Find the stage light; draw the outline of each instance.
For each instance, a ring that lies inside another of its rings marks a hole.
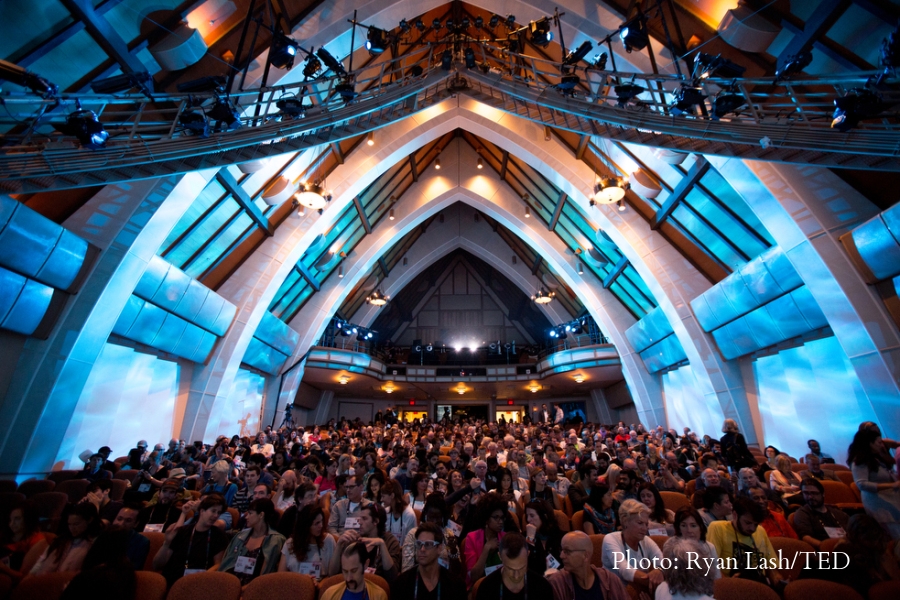
[[[420,19],[422,18],[416,19],[415,24],[416,29],[420,32],[424,32],[426,28],[424,23],[422,19]]]
[[[498,26],[500,19],[499,15],[493,13],[489,20],[488,26],[492,29]]]
[[[57,95],[58,91],[58,86],[44,78],[19,66],[4,60],[0,60],[0,80],[8,81],[21,86],[29,88],[32,92],[45,98]]]
[[[408,76],[413,77],[418,77],[422,75],[424,71],[420,65],[416,64],[411,67],[408,72]]]
[[[65,126],[63,126],[63,133],[76,137],[79,141],[82,147],[93,150],[104,148],[109,136],[93,111],[82,109],[80,102],[76,101],[76,111],[68,115]]]
[[[432,22],[432,28],[435,30],[440,30],[442,26],[442,24],[439,18],[434,18]]]
[[[297,52],[297,46],[290,38],[280,33],[276,33],[273,38],[269,56],[271,64],[277,68],[282,69],[291,69]]]
[[[742,77],[747,68],[745,68],[724,58],[720,55],[714,56],[700,52],[696,57],[694,63],[694,78],[704,79],[710,77],[715,77],[731,79]]]
[[[470,27],[470,19],[467,17],[463,17],[461,20],[461,27],[464,31]]]
[[[620,108],[626,106],[630,101],[634,99],[646,90],[642,87],[633,83],[625,83],[627,84],[616,85],[614,89],[617,96],[617,104]]]
[[[130,74],[125,74],[99,80],[95,81],[90,84],[91,89],[96,93],[101,94],[112,94],[126,91],[138,86],[143,87],[142,84],[150,80],[150,76],[148,72],[144,71]]]
[[[382,54],[385,50],[387,46],[386,36],[384,31],[375,27],[369,27],[367,34],[366,49],[369,51],[370,55],[376,56]]]
[[[674,92],[675,102],[671,107],[673,114],[678,115],[691,111],[695,107],[703,103],[705,96],[701,87],[682,83],[680,88]]]
[[[834,100],[835,110],[831,127],[843,132],[848,131],[858,125],[860,120],[875,117],[885,109],[885,105],[879,96],[870,90],[863,88],[853,88],[844,96]]]
[[[341,62],[337,60],[334,56],[323,47],[320,47],[316,52],[316,56],[321,59],[325,66],[329,69],[336,75],[341,77],[346,76],[347,73]]]
[[[240,112],[227,100],[218,99],[212,109],[208,112],[208,116],[215,121],[225,124],[228,130],[234,130],[241,127]]]
[[[594,56],[593,61],[593,65],[595,69],[602,70],[606,70],[607,63],[608,59],[608,55],[606,52],[602,52]]]
[[[646,30],[645,17],[642,15],[623,26],[620,32],[620,38],[625,48],[626,52],[630,53],[634,50],[641,50],[647,46],[649,42],[649,36]]]
[[[550,29],[550,23],[549,18],[543,16],[540,20],[529,22],[529,29],[531,42],[536,46],[543,47],[550,43],[553,37],[553,35]]]
[[[562,63],[567,66],[571,66],[575,65],[580,61],[584,59],[593,48],[593,44],[589,41],[585,41],[576,49],[568,52]]]
[[[179,123],[189,132],[194,135],[205,138],[209,136],[209,125],[208,120],[203,113],[196,111],[185,111],[179,117]]]
[[[281,111],[281,115],[291,119],[302,118],[304,117],[304,110],[305,108],[301,100],[294,97],[279,99],[276,103],[277,108]]]
[[[734,93],[729,90],[723,90],[717,95],[713,101],[713,113],[711,117],[714,121],[730,113],[736,113],[737,110],[746,103],[744,96]]]
[[[776,70],[776,81],[802,72],[805,68],[811,64],[813,56],[809,50],[795,55],[790,55],[782,66]]]
[[[399,27],[402,32],[405,33],[409,32],[411,28],[407,20],[405,19],[401,19],[399,23]]]
[[[560,83],[555,86],[557,89],[563,92],[571,92],[577,87],[580,82],[580,77],[574,74],[562,75]]]
[[[224,86],[226,82],[225,78],[221,76],[209,76],[177,84],[176,89],[182,93],[196,93],[216,90]]]
[[[442,52],[441,63],[441,68],[446,71],[449,71],[452,67],[452,53],[449,49]]]
[[[345,80],[345,81],[335,86],[335,90],[341,97],[345,104],[348,104],[355,99],[358,95],[353,84]]]
[[[448,18],[445,25],[448,30],[452,30],[454,26],[454,22],[452,18]]]
[[[467,69],[471,69],[476,67],[476,62],[474,50],[470,47],[467,47],[464,52],[465,65]]]
[[[510,32],[507,37],[508,49],[510,53],[519,53],[520,49],[519,37],[518,33],[514,32]]]
[[[516,19],[515,15],[509,14],[506,18],[505,23],[506,27],[510,29],[514,29],[515,27],[515,23]]]
[[[319,72],[322,66],[321,62],[317,57],[313,55],[309,55],[306,60],[303,71],[304,78],[310,79],[314,78]]]
[[[484,24],[484,20],[482,16],[477,16],[475,19],[475,24],[476,28],[481,29],[483,28]]]

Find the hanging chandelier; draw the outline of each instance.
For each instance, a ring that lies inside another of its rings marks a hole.
[[[294,196],[299,204],[314,210],[318,210],[323,208],[330,197],[326,196],[324,188],[317,182],[303,184],[300,189]]]
[[[532,301],[537,304],[541,305],[548,304],[552,301],[555,296],[555,293],[546,291],[542,288],[537,291],[538,292],[531,297]]]
[[[366,302],[372,305],[377,306],[383,306],[387,304],[391,297],[385,295],[384,293],[379,290],[375,290],[366,298]]]
[[[603,177],[595,184],[594,193],[592,200],[592,204],[613,204],[618,202],[624,198],[626,190],[630,188],[630,184],[623,178],[613,177]]]

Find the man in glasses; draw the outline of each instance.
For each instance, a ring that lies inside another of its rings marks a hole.
[[[444,540],[443,531],[437,523],[423,522],[415,531],[415,547],[417,566],[406,571],[395,580],[391,589],[391,597],[415,600],[464,600],[466,596],[465,582],[453,576],[447,568],[439,562]]]
[[[345,532],[349,523],[351,529],[358,529],[358,522],[355,517],[357,512],[363,507],[371,503],[371,502],[363,497],[363,493],[362,478],[354,475],[347,478],[344,488],[347,497],[338,501],[332,506],[328,525],[328,531],[336,533],[340,536]],[[352,520],[348,523],[348,517]]]
[[[528,558],[528,552],[524,536],[517,532],[508,532],[500,542],[500,556],[502,563],[502,567],[484,578],[481,582],[475,600],[524,600],[528,598],[535,600],[550,600],[552,593],[552,588],[542,574],[527,570]]]
[[[547,578],[553,590],[554,600],[624,600],[628,598],[624,585],[620,579],[604,568],[591,565],[593,546],[588,535],[580,531],[567,533],[562,539],[560,556],[563,569],[552,574]]]
[[[799,538],[808,543],[818,550],[823,541],[832,537],[837,538],[843,537],[846,530],[849,516],[836,507],[824,505],[824,488],[820,481],[814,478],[806,478],[801,483],[801,492],[806,504],[794,513],[794,527]]]

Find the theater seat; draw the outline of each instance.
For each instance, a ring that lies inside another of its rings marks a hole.
[[[165,579],[161,574],[148,571],[138,571],[135,573],[137,581],[137,588],[134,600],[165,600],[166,594],[167,583]]]
[[[309,576],[290,572],[279,572],[260,576],[253,580],[243,589],[242,600],[271,600],[275,598],[290,598],[294,600],[315,600],[317,592],[315,581]]]
[[[318,587],[318,597],[321,598],[324,591],[333,586],[344,582],[343,575],[339,574],[326,578],[319,582]],[[366,573],[364,578],[368,581],[377,585],[383,589],[390,599],[390,587],[386,580],[383,578],[374,574]]]
[[[852,588],[848,586],[824,580],[809,579],[790,582],[784,589],[784,600],[815,600],[830,599],[851,600],[863,600],[862,596]]]
[[[77,573],[73,572],[59,572],[25,577],[14,590],[11,596],[11,600],[58,600],[65,588],[71,580]]]
[[[686,506],[690,506],[690,502],[688,498],[685,494],[679,492],[663,491],[659,491],[666,509],[676,512],[680,508]]]
[[[167,600],[240,600],[241,592],[240,580],[235,576],[229,573],[206,571],[182,577],[175,582],[167,596]]]
[[[739,578],[721,578],[714,581],[714,597],[723,600],[780,600],[778,594],[770,588],[764,584]]]
[[[806,562],[805,556],[813,556],[810,554],[797,556],[798,553],[811,553],[815,552],[814,548],[809,544],[801,540],[783,537],[771,537],[770,541],[778,556],[786,558],[790,564],[793,564],[793,568],[781,569],[782,575],[791,580],[796,580],[802,572]]]
[[[603,540],[605,536],[604,534],[595,534],[589,536],[593,547],[593,551],[591,559],[591,565],[598,567],[602,567],[602,550]]]

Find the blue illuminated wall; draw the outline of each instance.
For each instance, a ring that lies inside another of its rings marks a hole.
[[[216,415],[210,418],[205,440],[214,440],[217,435],[221,434],[251,436],[258,432],[261,427],[259,419],[266,382],[265,377],[242,368],[237,371],[227,402],[217,405]]]
[[[129,449],[134,448],[138,440],[145,439],[152,445],[158,442],[166,442],[173,436],[176,403],[179,395],[179,366],[176,362],[160,359],[153,355],[137,352],[132,348],[106,343],[87,380],[59,451],[56,468],[79,468],[83,466],[77,456],[86,449],[95,451],[104,444],[112,448],[114,457],[127,455]]]
[[[835,337],[828,337],[754,361],[754,371],[758,389],[759,410],[762,417],[765,443],[798,458],[807,452],[806,441],[811,438],[818,439],[824,452],[830,454],[840,463],[846,464],[846,449],[860,422],[876,419],[852,366]]]
[[[724,420],[724,416],[718,403],[713,396],[708,397],[704,394],[691,365],[685,365],[677,369],[664,373],[662,377],[664,402],[668,427],[673,428],[680,433],[685,426],[689,427],[700,435],[708,434],[713,437],[717,437]]]

